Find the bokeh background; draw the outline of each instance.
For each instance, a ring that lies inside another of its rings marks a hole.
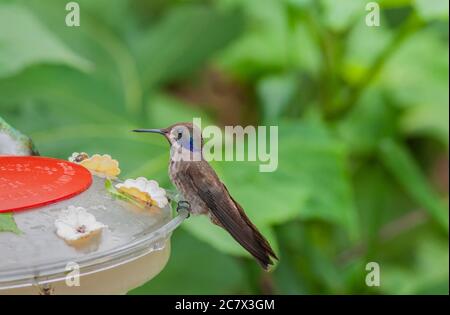
[[[202,218],[190,218],[173,235],[172,256],[166,268],[154,279],[130,294],[207,294],[273,293],[284,294],[448,294],[449,267],[448,236],[448,162],[449,129],[448,50],[448,0],[380,0],[380,27],[368,27],[365,22],[367,0],[215,0],[208,1],[78,0],[81,10],[81,27],[65,27],[65,0],[0,0],[0,116],[33,139],[42,155],[66,158],[74,151],[109,153],[119,160],[125,177],[142,175],[156,179],[166,188],[171,188],[167,177],[168,147],[163,138],[132,134],[129,130],[138,127],[164,127],[176,121],[191,121],[193,117],[203,117],[203,124],[232,125],[279,125],[279,167],[275,173],[259,173],[255,162],[213,162],[214,166],[231,192],[274,246],[281,260],[271,273],[264,273],[228,235]],[[378,262],[381,269],[381,287],[365,286],[366,264],[371,261]]]

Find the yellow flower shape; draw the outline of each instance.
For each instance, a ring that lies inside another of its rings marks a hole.
[[[111,158],[111,156],[107,154],[103,155],[95,154],[92,157],[82,160],[79,164],[85,167],[95,174],[103,177],[110,178],[114,178],[118,176],[121,172],[118,161]]]
[[[159,187],[159,185],[156,181],[152,180],[148,180],[144,177],[140,177],[136,179],[128,179],[123,183],[118,184],[115,186],[119,191],[124,193],[138,200],[143,202],[148,205],[152,206],[156,206],[160,208],[164,207],[168,204],[168,200],[166,196],[166,192],[163,188]]]

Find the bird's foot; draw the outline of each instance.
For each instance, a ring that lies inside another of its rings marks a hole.
[[[185,201],[180,201],[177,203],[177,207],[176,210],[179,214],[179,211],[183,209],[187,211],[188,212],[188,216],[185,218],[189,218],[190,216],[191,210],[191,206],[189,202]]]

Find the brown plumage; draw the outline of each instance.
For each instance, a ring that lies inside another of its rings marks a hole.
[[[197,160],[192,160],[193,152],[201,153],[203,143],[199,130],[194,131],[196,127],[189,123],[179,123],[164,129],[140,129],[134,131],[141,132],[151,132],[163,134],[168,140],[171,145],[171,160],[169,166],[169,175],[172,182],[190,205],[192,214],[205,214],[209,216],[212,222],[228,231],[234,239],[246,249],[259,263],[266,271],[273,263],[272,258],[278,259],[268,242],[246,215],[242,207],[232,198],[225,185],[221,182],[213,168],[201,157]]]

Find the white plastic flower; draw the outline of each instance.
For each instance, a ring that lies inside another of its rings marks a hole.
[[[63,238],[66,242],[71,243],[83,239],[87,238],[95,234],[98,234],[102,229],[108,227],[105,225],[97,221],[94,215],[88,213],[86,209],[82,207],[69,206],[68,209],[63,210],[55,221],[56,232],[59,237]]]
[[[82,160],[79,164],[85,167],[95,174],[102,177],[111,178],[115,178],[119,175],[121,171],[119,167],[119,162],[111,157],[110,155],[106,154],[103,155],[95,154],[93,156]]]
[[[154,180],[148,180],[144,177],[140,177],[136,179],[127,179],[124,183],[120,183],[114,186],[120,191],[126,193],[140,200],[150,204],[155,205],[161,208],[165,207],[168,203],[168,200],[166,196],[166,192],[163,188],[159,187],[159,184]]]

